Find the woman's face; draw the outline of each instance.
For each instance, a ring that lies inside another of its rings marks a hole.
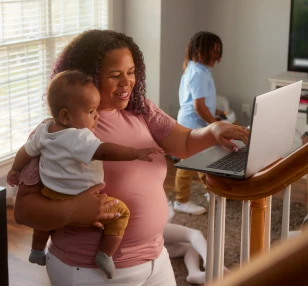
[[[103,65],[100,71],[99,86],[99,90],[101,99],[100,101],[99,110],[112,110],[116,109],[121,110],[126,108],[133,89],[135,84],[135,67],[132,55],[128,48],[123,48],[119,49],[113,50],[106,54],[103,60]]]

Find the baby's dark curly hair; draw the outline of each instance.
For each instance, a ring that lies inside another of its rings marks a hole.
[[[135,72],[136,82],[134,87],[126,110],[130,110],[136,114],[147,113],[148,111],[145,105],[146,87],[145,78],[146,80],[145,67],[143,55],[139,48],[132,38],[120,33],[110,30],[88,30],[74,38],[64,49],[59,56],[55,64],[51,78],[52,78],[58,73],[67,70],[79,70],[93,77],[93,81],[97,89],[99,80],[101,67],[104,63],[104,56],[109,52],[116,49],[127,48],[131,51],[135,67]]]
[[[73,98],[77,96],[75,91],[72,88],[73,86],[78,85],[82,87],[90,83],[93,84],[93,78],[89,75],[77,70],[65,70],[65,71],[57,73],[50,82],[47,89],[46,97],[50,113],[54,117],[52,118],[58,119],[59,113],[63,108],[69,109],[69,105]]]
[[[221,40],[219,36],[210,32],[199,31],[190,38],[189,42],[186,47],[186,51],[183,65],[182,69],[185,70],[190,60],[201,63],[208,66],[212,56],[217,61],[221,60],[223,49],[223,45]],[[214,51],[216,45],[218,49],[213,56],[212,54],[212,51]]]

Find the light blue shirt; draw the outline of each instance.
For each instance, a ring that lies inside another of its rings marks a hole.
[[[205,104],[208,108],[212,115],[214,116],[216,111],[216,90],[213,78],[210,69],[206,66],[197,62],[189,61],[187,68],[182,76],[179,91],[179,95],[180,109],[178,113],[178,123],[188,128],[199,128],[204,127],[209,124],[201,118],[196,112],[194,108],[194,99],[205,98]]]

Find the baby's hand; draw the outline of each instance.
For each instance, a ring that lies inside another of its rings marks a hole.
[[[140,160],[152,162],[154,160],[150,157],[148,156],[151,154],[163,154],[164,152],[162,148],[158,147],[150,147],[152,148],[139,149],[138,152],[138,158],[136,159]]]
[[[19,182],[20,172],[15,171],[12,169],[11,169],[8,174],[7,177],[7,182],[11,187],[16,186],[17,186]]]

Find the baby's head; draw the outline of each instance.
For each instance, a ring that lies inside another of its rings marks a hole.
[[[96,125],[98,119],[97,108],[100,102],[100,96],[99,92],[93,83],[92,77],[77,70],[68,70],[59,73],[52,79],[47,89],[47,100],[50,111],[56,123],[67,128],[71,128],[71,127],[79,129],[83,128],[87,128],[92,131]]]

